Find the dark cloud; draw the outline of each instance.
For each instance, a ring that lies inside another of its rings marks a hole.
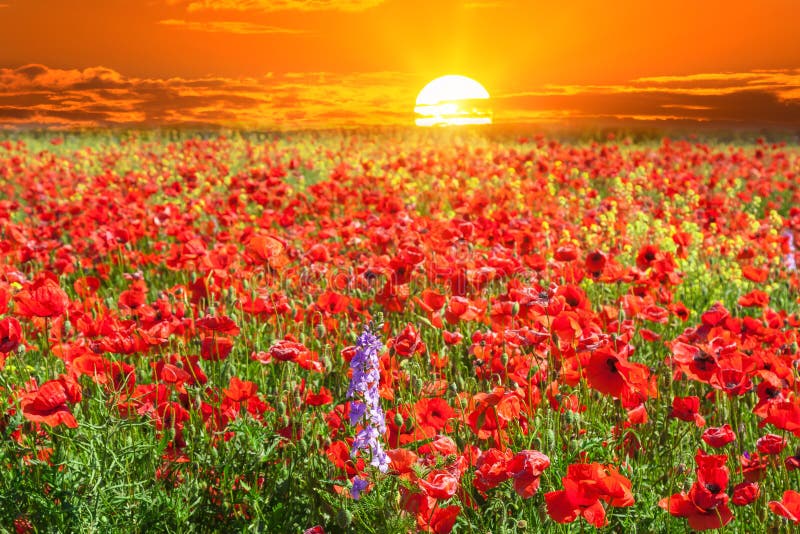
[[[412,124],[416,90],[427,80],[393,71],[353,74],[313,73],[268,74],[257,78],[240,78],[152,79],[128,77],[109,68],[57,69],[36,64],[0,70],[0,127],[43,126],[58,128],[80,127],[210,125],[270,128],[297,128]],[[668,121],[785,127],[800,125],[800,70],[641,78],[628,84],[579,86],[547,86],[531,92],[498,95],[491,99],[497,123],[551,123],[600,120],[626,121]]]
[[[502,121],[515,122],[514,118],[535,112],[538,117],[563,119],[565,109],[570,119],[590,119],[594,118],[652,120],[663,119],[729,123],[764,126],[800,126],[800,70],[764,71],[642,78],[625,85],[548,86],[544,90],[498,96],[494,101],[496,117]]]
[[[40,65],[28,65],[13,69],[0,69],[0,127],[43,126],[63,128],[94,126],[173,126],[224,125],[248,127],[313,127],[392,123],[394,119],[393,110],[413,101],[414,96],[401,88],[419,86],[419,80],[397,73],[374,73],[339,75],[328,73],[268,75],[258,78],[144,79],[126,77],[116,71],[102,67],[82,69],[53,69]]]

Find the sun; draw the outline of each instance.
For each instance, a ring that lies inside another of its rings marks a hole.
[[[447,75],[435,79],[426,85],[420,92],[416,100],[415,112],[416,116],[416,126],[442,126],[480,124],[492,124],[492,115],[488,103],[490,96],[487,90],[478,82],[468,77],[459,75]]]

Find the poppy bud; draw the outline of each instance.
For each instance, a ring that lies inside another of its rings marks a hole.
[[[545,437],[546,449],[554,449],[556,441],[555,431],[552,429],[548,429],[545,433]]]
[[[449,385],[449,391],[453,394],[457,394],[459,390],[459,389],[458,385],[454,382]]]
[[[317,338],[323,338],[326,334],[326,329],[324,325],[325,324],[320,323],[315,326],[315,334]]]
[[[411,381],[411,385],[414,392],[416,393],[420,391],[421,391],[423,384],[422,379],[416,376],[414,376]]]
[[[405,427],[408,431],[414,427],[414,422],[415,424],[414,418],[410,415],[405,421]]]
[[[352,523],[353,517],[352,513],[348,510],[343,508],[338,511],[336,517],[336,521],[339,527],[343,529],[349,528]]]
[[[286,412],[287,409],[286,405],[282,399],[281,401],[280,401],[276,404],[276,408],[278,415],[283,416]]]
[[[511,315],[513,316],[517,316],[518,315],[520,310],[520,306],[519,302],[515,301],[512,305]]]
[[[508,354],[504,352],[502,355],[501,360],[501,362],[504,367],[507,366],[509,360],[509,356]]]
[[[402,415],[398,412],[396,412],[394,417],[394,421],[395,425],[399,428],[402,427],[404,421]]]

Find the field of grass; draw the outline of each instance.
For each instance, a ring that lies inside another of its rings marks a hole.
[[[276,135],[17,134],[0,142],[0,532],[463,532],[681,532],[722,527],[723,532],[791,532],[800,520],[800,399],[798,389],[800,272],[800,147],[795,143],[613,140],[561,142],[539,136],[506,138],[447,132],[378,134],[329,132]]]

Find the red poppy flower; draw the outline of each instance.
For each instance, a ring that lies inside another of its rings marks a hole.
[[[390,471],[400,474],[413,473],[412,467],[417,463],[418,457],[414,452],[403,448],[386,450],[386,452],[391,460],[390,465]]]
[[[230,338],[219,336],[215,336],[213,337],[206,337],[202,339],[200,356],[204,360],[218,361],[225,360],[233,349],[233,342]]]
[[[447,296],[436,292],[429,288],[425,288],[422,293],[422,301],[425,306],[427,312],[438,312],[443,308],[447,301]]]
[[[421,399],[415,403],[414,408],[416,419],[416,424],[424,428],[428,428],[431,430],[430,435],[432,436],[444,429],[450,419],[455,418],[455,412],[443,398],[439,397]]]
[[[425,346],[416,330],[411,324],[407,324],[406,326],[400,334],[394,338],[392,346],[395,352],[402,357],[408,357],[414,354],[424,353],[425,349]]]
[[[295,362],[301,358],[304,353],[308,352],[308,350],[304,345],[288,339],[278,341],[269,348],[269,355],[273,358],[280,361],[291,361]]]
[[[670,304],[668,307],[671,313],[683,321],[687,321],[690,316],[690,312],[688,308],[682,303],[678,302],[679,303]]]
[[[265,264],[271,268],[277,270],[281,269],[288,264],[289,260],[286,251],[286,246],[282,240],[272,236],[253,236],[247,243],[246,249],[248,254],[255,262]]]
[[[455,524],[457,517],[461,510],[459,506],[455,505],[451,505],[446,507],[439,507],[434,510],[429,521],[429,525],[435,534],[447,534],[451,532]]]
[[[318,359],[318,355],[310,350],[300,343],[296,342],[291,336],[287,336],[287,338],[276,342],[270,348],[268,353],[254,353],[253,358],[264,363],[268,363],[271,358],[280,361],[290,361],[296,363],[301,367],[305,369],[320,372],[324,371],[324,367]],[[342,354],[349,353],[350,358],[354,352],[351,348],[343,350]]]
[[[607,260],[606,255],[600,251],[594,251],[586,256],[585,265],[586,271],[591,275],[596,277],[603,273]]]
[[[719,448],[724,446],[736,439],[734,432],[729,424],[726,424],[720,427],[710,427],[702,434],[702,440],[712,447]]]
[[[653,262],[657,260],[661,253],[657,246],[651,244],[647,244],[640,249],[635,260],[638,268],[644,271],[653,264]]]
[[[506,427],[511,420],[516,419],[520,412],[521,406],[519,397],[511,392],[508,392],[499,387],[494,389],[492,393],[478,393],[473,398],[476,405],[474,410],[468,415],[467,423],[479,439],[486,439],[493,436],[497,437],[498,431]]]
[[[154,418],[155,425],[158,430],[169,429],[173,429],[177,431],[182,429],[184,423],[190,419],[190,414],[180,403],[171,401],[159,403],[155,411],[150,415]]]
[[[767,424],[772,424],[778,428],[791,432],[796,436],[800,437],[800,397],[795,397],[791,400],[779,401],[775,401],[769,404],[766,416],[760,424],[761,427]]]
[[[432,470],[425,478],[418,481],[419,487],[425,491],[428,496],[438,499],[447,499],[455,495],[459,485],[458,479],[449,472],[445,470]]]
[[[540,478],[546,468],[550,467],[550,459],[545,455],[540,452],[533,450],[523,450],[516,454],[507,464],[507,469],[514,481],[514,488],[518,495],[524,498],[529,498],[533,496],[539,488]]]
[[[459,343],[463,340],[463,335],[459,332],[450,332],[442,329],[442,334],[444,342],[448,345],[455,345]]]
[[[596,463],[574,464],[567,467],[567,476],[562,479],[564,489],[544,494],[548,515],[558,523],[570,523],[581,517],[594,526],[600,528],[608,524],[605,509],[601,501],[607,502],[610,506],[621,507],[633,506],[634,500],[631,491],[631,482],[611,467]]]
[[[688,422],[695,422],[696,426],[700,428],[705,425],[705,420],[699,413],[700,399],[696,396],[691,396],[687,397],[673,397],[672,409],[669,416]]]
[[[232,375],[228,389],[223,389],[223,392],[227,398],[234,402],[242,402],[254,397],[257,391],[258,387],[255,383],[248,381],[244,381],[235,376]]]
[[[661,339],[661,335],[653,331],[646,328],[639,328],[639,334],[645,341],[652,342]]]
[[[745,480],[753,482],[761,480],[766,476],[766,471],[769,465],[767,457],[763,457],[756,453],[752,453],[744,452],[739,459],[741,467],[741,474]]]
[[[153,368],[156,380],[169,384],[174,384],[177,390],[182,392],[185,391],[183,384],[192,380],[191,374],[179,366],[166,362],[162,360],[158,362],[152,362],[151,367]],[[74,360],[73,367],[74,367],[78,360]]]
[[[769,455],[777,455],[781,453],[787,444],[786,440],[781,436],[773,434],[767,434],[757,440],[756,445],[759,453]]]
[[[786,490],[783,494],[781,501],[769,501],[769,507],[772,512],[787,519],[796,524],[800,524],[800,492],[792,490]]]
[[[725,493],[729,479],[729,472],[726,466],[727,455],[709,455],[698,449],[695,459],[697,466],[697,479],[687,494],[685,491],[660,500],[658,505],[674,516],[687,518],[689,527],[695,530],[705,530],[719,528],[727,524],[733,519],[733,515],[728,506],[729,496]]]
[[[84,276],[75,280],[73,287],[78,295],[85,298],[97,292],[100,286],[100,280],[93,276]]]
[[[511,475],[508,470],[507,464],[512,459],[512,454],[510,450],[502,451],[495,448],[490,448],[481,454],[476,463],[476,470],[474,482],[474,487],[483,493],[509,479]]]
[[[8,353],[16,349],[19,345],[22,339],[22,329],[20,324],[16,318],[12,317],[5,317],[0,320],[0,353]]]
[[[784,461],[784,464],[788,472],[789,471],[793,471],[800,468],[800,449],[797,449],[794,455],[786,457]]]
[[[70,428],[76,428],[78,424],[67,404],[75,404],[81,400],[81,393],[80,386],[73,379],[63,376],[58,379],[46,382],[36,390],[24,394],[20,401],[23,414],[27,420],[46,424],[53,427],[63,424]]]
[[[769,304],[770,298],[768,294],[759,290],[754,290],[740,297],[737,302],[741,307],[764,307]]]
[[[577,259],[579,255],[579,250],[576,246],[571,243],[565,243],[557,246],[554,255],[554,259],[558,261],[565,262],[569,262],[573,261]]]
[[[718,368],[717,358],[711,353],[699,347],[680,342],[675,342],[672,347],[673,357],[673,362],[678,370],[682,371],[689,379],[695,380],[700,382],[709,383],[712,377],[717,372]]]
[[[236,336],[239,334],[240,330],[234,320],[227,316],[217,316],[209,315],[197,320],[196,324],[200,328],[219,334],[223,334],[229,336]]]
[[[15,295],[16,307],[16,312],[22,316],[47,318],[60,316],[64,313],[69,305],[69,299],[66,293],[53,278],[43,276]]]
[[[352,477],[363,470],[365,465],[363,458],[359,457],[354,461],[350,456],[350,448],[348,444],[343,441],[336,440],[332,442],[330,446],[326,449],[325,454],[329,461],[338,468],[345,471],[348,477]]]
[[[732,502],[738,506],[745,506],[750,504],[756,500],[760,493],[758,484],[754,482],[749,482],[745,481],[735,486],[732,495]]]
[[[333,401],[333,397],[330,390],[322,385],[318,393],[313,393],[310,390],[306,396],[305,402],[310,406],[320,406],[324,405],[329,404]]]
[[[733,515],[727,504],[723,504],[711,510],[704,510],[697,507],[685,493],[679,493],[663,499],[658,503],[660,507],[666,510],[673,516],[686,518],[691,529],[701,531],[720,528],[728,524],[733,519]]]
[[[745,265],[747,266],[742,267],[742,275],[749,280],[758,283],[765,283],[769,275],[769,270],[765,268],[757,268],[749,265]]]
[[[634,392],[642,393],[646,396],[654,393],[654,385],[650,379],[649,369],[643,364],[630,362],[618,355],[607,349],[599,349],[594,351],[585,370],[587,381],[591,387],[614,398],[621,398]]]
[[[328,290],[322,293],[318,298],[316,302],[317,309],[329,315],[334,315],[346,312],[351,301],[349,297],[343,294]]]
[[[148,289],[146,283],[141,279],[134,279],[127,290],[121,292],[118,299],[118,305],[122,308],[127,308],[132,310],[136,310],[143,306],[146,302]]]

